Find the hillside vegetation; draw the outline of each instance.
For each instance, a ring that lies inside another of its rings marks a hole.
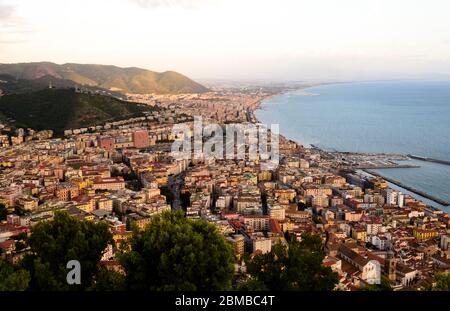
[[[131,117],[143,116],[145,112],[153,111],[156,108],[140,104],[125,102],[112,97],[93,94],[78,93],[73,89],[46,89],[40,91],[21,94],[8,95],[0,97],[0,113],[11,119],[15,119],[13,123],[17,126],[34,128],[39,130],[50,129],[59,135],[66,129],[86,127],[102,124],[106,122],[130,118]]]

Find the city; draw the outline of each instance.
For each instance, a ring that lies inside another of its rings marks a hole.
[[[291,238],[301,241],[304,234],[318,235],[322,241],[325,253],[322,263],[338,275],[334,290],[354,291],[381,284],[384,278],[393,290],[427,290],[436,285],[436,276],[450,268],[450,221],[449,214],[426,205],[413,197],[391,188],[382,178],[363,172],[360,168],[396,166],[406,155],[348,154],[344,163],[342,154],[304,147],[281,136],[279,144],[280,164],[273,170],[263,170],[258,160],[191,159],[175,160],[171,155],[170,145],[178,138],[172,133],[172,126],[181,123],[193,128],[193,119],[199,112],[206,121],[220,124],[258,122],[253,112],[264,99],[274,95],[273,90],[258,89],[224,90],[194,95],[145,97],[130,93],[127,100],[160,107],[146,116],[101,124],[87,128],[65,130],[63,137],[54,138],[51,130],[14,129],[1,125],[0,176],[0,204],[7,211],[0,226],[0,246],[2,258],[11,263],[18,263],[30,250],[24,239],[36,224],[52,220],[57,212],[63,211],[83,221],[105,221],[114,239],[103,251],[100,264],[116,271],[124,271],[115,254],[120,252],[120,245],[131,239],[133,228],[144,229],[155,218],[170,210],[184,210],[187,218],[204,220],[213,225],[232,248],[234,256],[234,288],[249,280],[246,263],[249,258],[269,253],[276,244],[288,245]]]
[[[450,51],[449,2],[445,0],[244,0],[63,0],[0,0],[0,309],[59,308],[190,310],[304,310],[402,309],[439,310],[447,305],[450,286]]]

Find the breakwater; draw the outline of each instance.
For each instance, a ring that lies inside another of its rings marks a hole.
[[[408,158],[409,157],[412,159],[423,161],[436,163],[445,165],[449,165],[450,167],[450,161],[436,159],[425,157],[418,156],[416,155],[408,154]]]
[[[449,202],[422,191],[410,186],[406,185],[403,183],[395,179],[384,176],[375,172],[371,170],[363,169],[368,174],[382,178],[387,181],[398,186],[416,194],[433,201],[439,204],[446,206],[450,206]]]

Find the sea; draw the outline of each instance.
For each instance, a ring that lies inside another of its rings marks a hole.
[[[266,124],[279,124],[281,134],[306,146],[314,145],[324,150],[337,151],[394,153],[409,154],[450,161],[450,81],[378,81],[376,82],[361,82],[326,84],[289,92],[271,97],[263,102],[255,114],[260,121]],[[436,163],[413,160],[401,163],[421,166],[418,168],[376,169],[379,174],[396,179],[407,185],[426,192],[443,200],[450,201],[450,166]],[[449,208],[401,189],[405,193],[410,194],[432,206],[450,212]]]

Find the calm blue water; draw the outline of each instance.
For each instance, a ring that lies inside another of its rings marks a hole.
[[[429,81],[415,81],[413,82],[379,82],[336,84],[319,86],[276,96],[264,102],[260,110],[256,111],[257,118],[264,123],[279,123],[282,134],[305,145],[313,144],[324,149],[344,151],[408,153],[450,161],[450,81],[443,82]],[[417,161],[421,168],[411,169],[378,170],[378,172],[387,176],[398,179],[407,184],[449,201],[450,197],[450,166]],[[432,205],[442,207],[437,204]]]

